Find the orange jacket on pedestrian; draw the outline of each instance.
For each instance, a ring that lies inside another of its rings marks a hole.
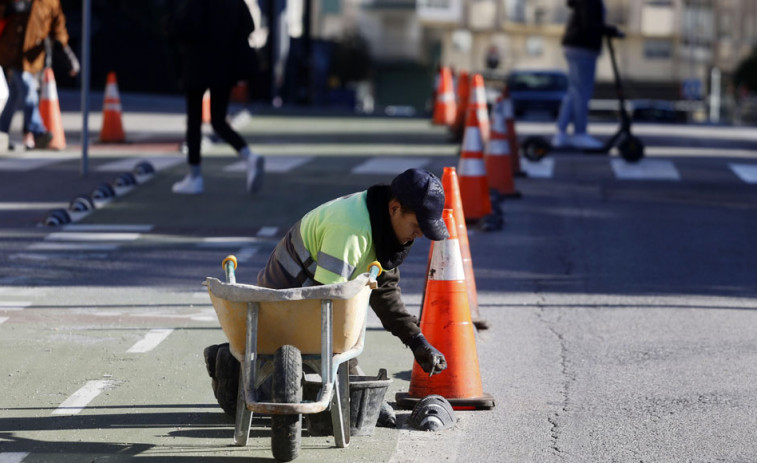
[[[0,0],[0,18],[7,18],[6,26],[0,38],[0,66],[6,69],[12,68],[35,73],[43,71],[45,61],[45,38],[50,37],[65,47],[68,45],[69,36],[65,24],[65,17],[61,7],[60,0],[30,0],[30,10],[21,13],[15,12],[14,5],[17,0]]]

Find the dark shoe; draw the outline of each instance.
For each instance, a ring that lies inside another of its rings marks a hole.
[[[48,132],[36,134],[34,136],[34,141],[35,147],[33,148],[40,149],[47,149],[53,137],[52,134]]]
[[[378,427],[395,428],[396,426],[396,416],[394,410],[388,402],[384,401],[381,406],[378,419],[376,424]]]

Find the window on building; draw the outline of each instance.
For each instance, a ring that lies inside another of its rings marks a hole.
[[[672,56],[673,45],[670,40],[660,39],[646,39],[644,42],[644,57],[650,59],[670,59]]]
[[[526,23],[526,0],[506,0],[505,7],[506,5],[506,12],[508,20],[515,22]]]
[[[542,55],[544,46],[542,36],[529,36],[526,40],[525,48],[528,56],[536,57]]]
[[[322,0],[321,5],[321,14],[341,14],[341,4],[340,0]]]

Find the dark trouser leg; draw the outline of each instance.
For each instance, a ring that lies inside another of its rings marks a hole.
[[[201,131],[202,123],[202,101],[205,89],[190,89],[185,92],[187,111],[187,116],[186,139],[188,151],[188,162],[190,166],[199,166],[201,159],[201,139],[202,135]]]
[[[233,130],[226,120],[231,90],[231,86],[223,86],[219,87],[211,87],[210,91],[211,119],[211,123],[214,131],[224,140],[234,148],[237,152],[246,146],[246,143],[237,132]]]

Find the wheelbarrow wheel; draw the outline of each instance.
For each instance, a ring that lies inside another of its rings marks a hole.
[[[274,359],[272,394],[274,403],[300,403],[302,399],[302,359],[300,351],[296,347],[289,345],[284,345],[275,352]],[[291,461],[298,457],[301,444],[302,427],[300,414],[292,415],[272,415],[272,452],[275,459],[279,461]]]

